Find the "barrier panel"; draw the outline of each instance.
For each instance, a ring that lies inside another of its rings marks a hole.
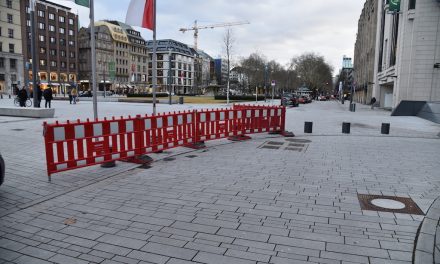
[[[91,120],[61,123],[57,122],[50,124],[44,123],[44,135],[46,154],[47,170],[50,181],[51,174],[83,167],[119,160],[125,160],[143,155],[177,147],[186,146],[200,142],[234,136],[243,136],[247,134],[267,132],[277,132],[283,134],[285,125],[285,107],[279,106],[234,105],[231,109],[198,110],[169,113],[152,116],[148,115],[124,118],[117,118],[89,121]]]

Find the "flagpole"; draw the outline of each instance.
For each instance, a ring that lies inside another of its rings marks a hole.
[[[94,0],[90,0],[90,24],[91,46],[91,57],[92,63],[91,61],[92,69],[92,77],[91,84],[92,82],[93,100],[93,104],[94,120],[98,119],[97,98],[96,76],[96,60],[95,41],[95,37],[94,16]]]
[[[153,85],[153,115],[156,115],[156,98],[157,78],[157,53],[156,30],[156,0],[154,0],[153,3],[153,64],[153,79],[152,77]]]

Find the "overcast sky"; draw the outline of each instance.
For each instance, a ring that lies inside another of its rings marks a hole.
[[[269,60],[275,60],[283,65],[287,65],[291,58],[306,52],[313,52],[324,56],[327,62],[334,67],[335,73],[341,68],[343,54],[353,58],[353,52],[357,29],[357,23],[365,1],[359,0],[244,0],[157,0],[157,39],[171,38],[193,46],[193,31],[182,33],[178,30],[183,27],[191,27],[196,19],[200,26],[225,22],[250,21],[249,25],[232,26],[235,41],[233,59],[236,61],[254,52],[262,54]],[[95,0],[95,20],[112,19],[124,22],[129,0]],[[225,28],[199,30],[198,47],[215,58],[224,54],[223,39]],[[50,0],[71,7],[74,13],[78,13],[81,26],[89,26],[89,10],[85,8],[63,0]],[[152,31],[137,28],[147,40],[152,39]]]

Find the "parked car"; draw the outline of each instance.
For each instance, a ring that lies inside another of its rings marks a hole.
[[[323,96],[320,96],[318,97],[319,101],[327,101],[327,97],[322,95]]]
[[[93,95],[91,91],[86,91],[81,93],[80,92],[79,97],[92,97],[92,95]]]
[[[4,181],[5,173],[5,163],[0,153],[0,184],[1,186]]]
[[[305,98],[302,96],[298,98],[298,103],[301,104],[305,104],[306,102]]]
[[[297,96],[290,93],[286,93],[282,95],[281,100],[281,105],[286,106],[291,106],[296,107],[300,104],[298,102],[298,98]]]

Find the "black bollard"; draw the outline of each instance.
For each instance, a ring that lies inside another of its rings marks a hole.
[[[390,123],[382,123],[381,130],[381,134],[389,134],[390,128]]]
[[[304,133],[312,133],[313,123],[314,122],[305,122],[304,127]]]
[[[342,133],[349,134],[350,134],[350,123],[346,122],[343,122],[342,125]]]

